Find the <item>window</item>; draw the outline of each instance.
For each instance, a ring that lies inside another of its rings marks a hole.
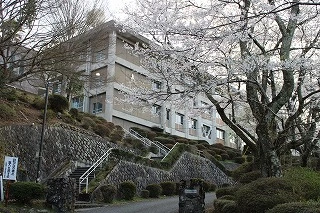
[[[210,126],[204,125],[202,127],[202,131],[203,137],[208,138],[210,139],[211,137],[211,133],[212,131]]]
[[[195,119],[191,119],[190,123],[190,125],[191,123],[190,128],[195,129],[197,128],[197,120]]]
[[[176,113],[176,123],[182,125],[183,125],[184,121],[184,115],[180,114],[181,113]]]
[[[93,113],[98,113],[102,112],[102,103],[98,102],[97,103],[93,103]]]
[[[208,103],[201,101],[201,107],[203,108],[204,112],[204,113],[209,114],[210,114],[210,107]]]
[[[153,80],[152,83],[152,89],[157,91],[161,90],[161,82]]]
[[[166,109],[166,119],[169,120],[170,120],[170,109]]]
[[[224,140],[225,136],[225,131],[217,128],[216,132],[217,130],[217,138],[220,139]]]
[[[155,114],[159,115],[161,111],[161,106],[157,105],[153,105],[152,108],[152,114],[154,114],[155,116]]]
[[[72,108],[74,108],[78,109],[83,107],[83,98],[77,97],[76,97],[72,99]]]

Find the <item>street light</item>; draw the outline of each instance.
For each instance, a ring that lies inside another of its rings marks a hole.
[[[45,106],[43,118],[42,127],[40,143],[39,148],[39,152],[37,169],[36,182],[40,182],[41,165],[42,153],[44,137],[45,126],[47,110],[48,102],[49,84],[49,82],[46,82],[45,85],[46,90],[45,97]]]
[[[95,76],[98,78],[98,82],[99,82],[97,86],[96,84],[96,101],[94,109],[95,115],[97,114],[98,104],[98,95],[97,90],[99,85],[100,87],[100,80],[99,76],[100,78],[100,74],[98,71],[96,74],[95,72]]]

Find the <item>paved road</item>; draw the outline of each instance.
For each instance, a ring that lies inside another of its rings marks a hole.
[[[77,210],[77,212],[84,213],[152,213],[177,213],[179,209],[178,205],[179,199],[178,201],[178,196],[174,196],[172,197],[157,199],[151,199],[135,202],[131,202],[120,204],[115,204],[107,205],[103,207],[87,209],[83,209]],[[207,193],[206,196],[205,200],[206,206],[211,206],[213,203],[214,198],[215,200],[215,193]]]

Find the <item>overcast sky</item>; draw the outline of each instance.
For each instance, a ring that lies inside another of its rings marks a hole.
[[[127,5],[132,4],[133,0],[106,0],[106,6],[105,4],[106,10],[106,14],[108,18],[109,19],[113,18],[122,19],[124,16],[123,9],[124,11],[125,5]],[[111,14],[111,18],[110,16]]]

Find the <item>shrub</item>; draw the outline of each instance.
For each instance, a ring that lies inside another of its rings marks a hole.
[[[241,164],[245,162],[245,158],[241,156],[239,157],[235,157],[234,160],[235,162]]]
[[[32,103],[32,106],[37,109],[40,110],[45,108],[45,100],[43,98],[36,96]]]
[[[79,113],[78,109],[74,108],[71,108],[69,111],[69,113],[73,118],[78,119]]]
[[[237,209],[236,202],[231,200],[217,199],[215,200],[214,201],[214,212],[217,213],[236,213],[237,211]]]
[[[0,103],[0,118],[4,119],[8,119],[16,116],[16,112],[13,108],[8,105],[4,103]]]
[[[111,132],[110,136],[110,140],[113,142],[122,141],[122,139],[124,135],[124,131],[121,129],[122,130],[116,129],[115,129]]]
[[[271,209],[266,211],[266,213],[320,213],[320,203],[318,202],[290,202],[292,203],[288,203],[280,204]]]
[[[108,203],[112,203],[116,195],[117,191],[116,187],[112,185],[103,185],[99,187],[100,190],[104,199],[104,202]]]
[[[224,153],[222,153],[221,156],[223,161],[226,160],[230,159],[229,155]]]
[[[219,161],[223,160],[222,159],[221,155],[215,155],[214,158]]]
[[[13,199],[15,199],[20,203],[26,204],[30,203],[31,200],[35,199],[39,199],[44,197],[45,193],[45,189],[43,185],[37,183],[31,182],[14,182],[16,183],[12,183],[9,188],[10,192],[10,196],[11,195]]]
[[[144,198],[149,198],[149,191],[147,190],[142,190],[141,193],[141,197]]]
[[[217,187],[217,185],[212,183],[210,183],[210,186],[209,191],[213,191],[212,192],[216,191]]]
[[[309,168],[295,167],[296,168],[291,168],[284,173],[284,179],[285,179],[290,182],[293,186],[294,190],[307,200],[311,199],[316,200],[320,198],[320,177],[319,172],[316,172]]]
[[[176,184],[177,183],[173,182],[167,181],[169,182],[164,182],[160,183],[160,185],[162,189],[162,195],[170,196],[175,194],[176,188],[175,189],[176,185]]]
[[[253,167],[254,167],[253,163],[245,163],[241,165],[238,168],[232,172],[232,176],[235,180],[239,180],[239,178],[240,178],[242,174],[247,173],[253,171]]]
[[[61,117],[63,121],[64,122],[68,124],[74,124],[75,121],[74,120],[71,115],[67,114],[62,114]]]
[[[149,196],[152,198],[157,198],[161,195],[162,191],[162,189],[160,185],[158,184],[151,184],[147,186],[146,189],[147,190],[149,191]]]
[[[158,154],[159,151],[157,147],[155,146],[150,146],[149,148],[149,152],[156,154]]]
[[[159,142],[163,144],[170,144],[174,145],[176,143],[174,139],[166,137],[155,137],[154,140]]]
[[[299,196],[293,192],[293,188],[287,181],[282,178],[261,178],[248,184],[242,186],[237,190],[236,194],[236,201],[240,212],[253,213],[262,213],[271,208],[279,204],[290,202],[299,201]]]
[[[119,194],[120,199],[131,200],[133,199],[136,193],[136,185],[131,181],[125,181],[127,182],[123,182],[119,184],[118,192]]]
[[[54,112],[58,112],[62,113],[69,108],[69,103],[66,97],[60,95],[54,94],[48,97],[49,108],[53,110]]]
[[[1,88],[0,95],[0,97],[7,99],[9,101],[16,101],[18,98],[18,94],[16,90],[11,88]]]
[[[224,188],[220,188],[216,190],[216,197],[219,198],[226,195],[232,195],[234,196],[237,190],[237,188],[233,187],[222,187]]]
[[[262,178],[261,172],[257,170],[254,170],[256,171],[252,171],[247,173],[242,174],[239,179],[239,182],[245,184],[249,183],[258,179],[258,178]]]
[[[231,200],[235,200],[235,196],[231,195],[225,195],[223,196],[222,196],[218,199]]]
[[[97,124],[99,125],[96,125],[93,129],[94,132],[102,137],[106,137],[110,135],[110,130],[106,126],[102,124]]]
[[[82,118],[82,122],[81,126],[85,129],[89,129],[90,127],[94,127],[96,125],[92,118],[88,117],[84,117]]]

